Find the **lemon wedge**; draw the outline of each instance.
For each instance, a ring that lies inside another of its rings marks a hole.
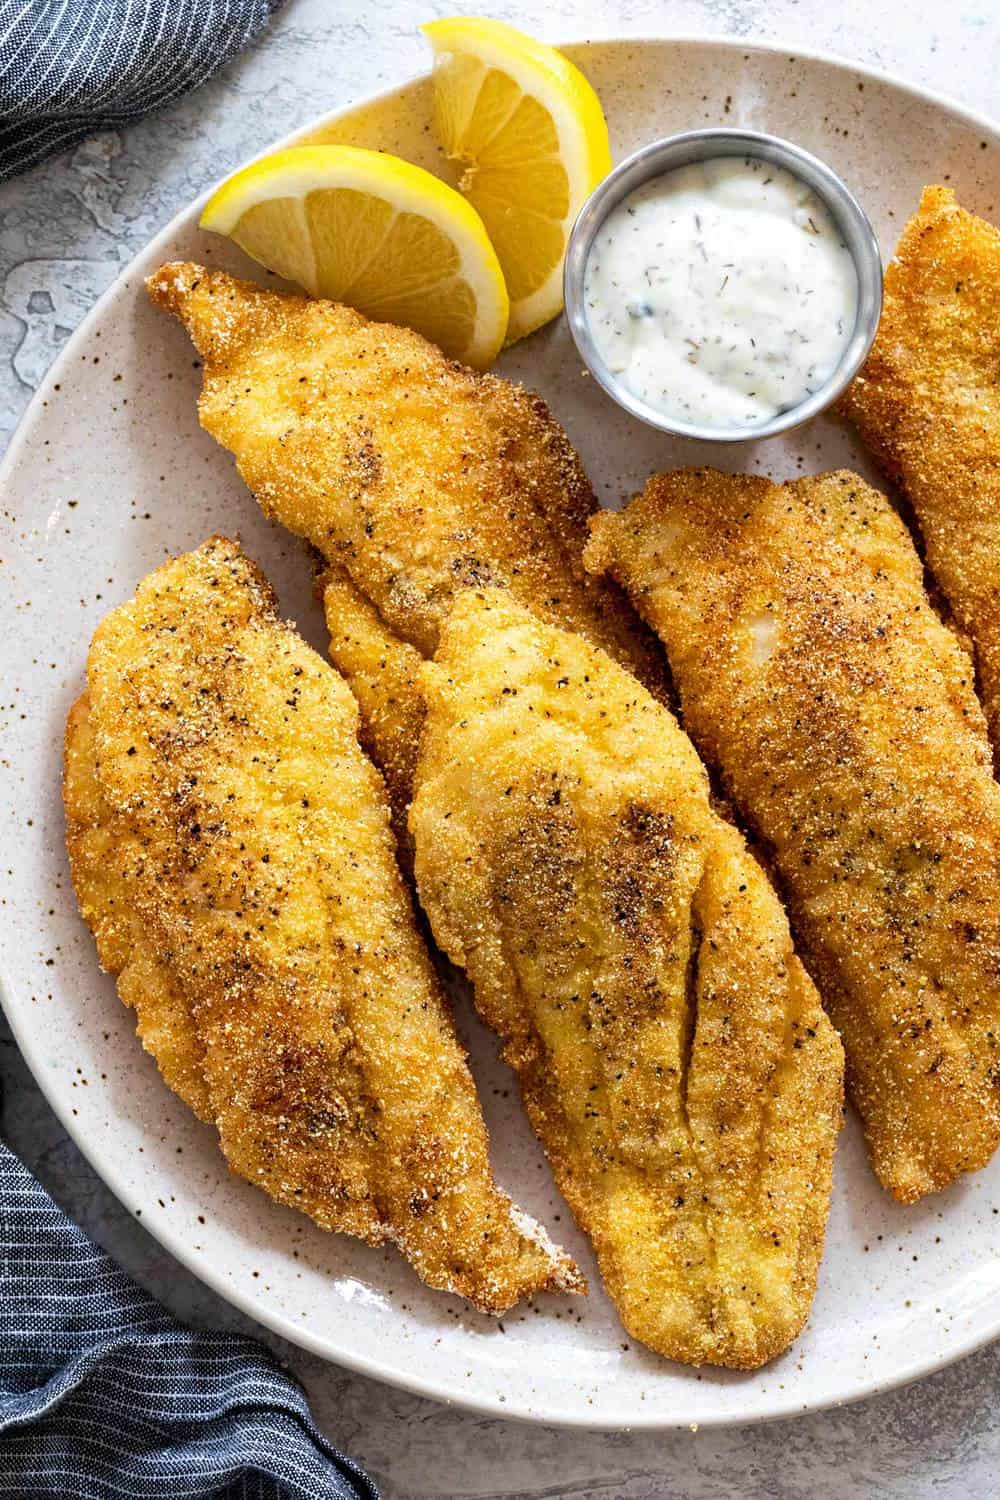
[[[508,297],[499,261],[477,212],[458,192],[427,171],[387,154],[342,145],[293,147],[260,159],[227,180],[210,199],[200,219],[201,227],[231,237],[254,260],[316,296],[346,303],[370,318],[413,327],[455,358],[480,369],[490,365],[504,342],[508,317]]]
[[[580,206],[611,166],[607,127],[598,97],[582,73],[555,49],[537,42],[507,24],[476,17],[457,17],[431,22],[421,27],[435,53],[434,94],[435,129],[444,152],[465,167],[458,187],[479,213],[497,252],[511,299],[508,342],[521,338],[554,317],[562,309],[562,264],[569,235]]]

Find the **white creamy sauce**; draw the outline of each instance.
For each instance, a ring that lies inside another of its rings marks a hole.
[[[716,158],[672,171],[639,187],[612,210],[595,237],[584,271],[584,296],[592,337],[606,365],[631,393],[674,420],[726,430],[760,424],[807,399],[833,373],[854,329],[859,292],[854,262],[831,215],[813,191],[794,175],[759,158]]]

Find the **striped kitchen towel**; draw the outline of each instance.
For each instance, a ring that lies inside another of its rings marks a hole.
[[[0,1495],[26,1500],[299,1500],[379,1500],[375,1486],[354,1463],[328,1444],[314,1425],[303,1392],[260,1344],[235,1334],[187,1331],[71,1223],[17,1157],[0,1141]]]
[[[0,181],[98,130],[117,129],[204,82],[215,70],[231,59],[262,29],[284,0],[0,0]]]

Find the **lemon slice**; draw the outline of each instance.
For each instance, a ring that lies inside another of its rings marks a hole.
[[[426,336],[451,356],[481,369],[490,364],[504,342],[509,300],[498,259],[478,214],[458,192],[425,170],[387,154],[344,146],[294,147],[260,159],[227,180],[208,201],[200,221],[202,227],[232,238],[256,261],[315,295],[348,304],[372,319],[406,325]]]
[[[556,315],[562,308],[562,262],[573,222],[586,197],[611,168],[607,127],[597,95],[582,73],[555,49],[537,42],[504,23],[473,17],[457,17],[428,23],[421,28],[434,49],[435,129],[444,152],[465,166],[459,187],[481,216],[497,252],[511,299],[508,342],[523,337]]]

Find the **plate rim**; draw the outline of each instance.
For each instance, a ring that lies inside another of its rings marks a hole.
[[[830,1392],[816,1399],[797,1400],[781,1391],[772,1409],[747,1416],[737,1411],[698,1416],[676,1410],[642,1413],[627,1422],[583,1409],[540,1410],[526,1400],[462,1393],[432,1377],[422,1377],[352,1350],[331,1353],[329,1343],[232,1285],[190,1252],[182,1234],[165,1221],[140,1226],[212,1291],[253,1321],[328,1363],[412,1394],[479,1415],[564,1429],[626,1432],[751,1426],[840,1407],[893,1391],[944,1369],[1000,1338],[1000,1308],[994,1320],[937,1356],[919,1357],[870,1385]],[[696,47],[747,55],[757,53],[825,66],[850,76],[886,86],[922,104],[941,109],[1000,144],[1000,120],[969,108],[945,93],[829,51],[775,41],[744,40],[719,33],[626,33],[610,30],[555,41],[553,45],[566,48],[608,44]],[[5,487],[45,409],[46,399],[89,337],[90,329],[119,294],[139,261],[170,240],[197,214],[219,184],[215,182],[181,208],[124,264],[93,304],[45,372],[12,433],[0,466],[0,491]],[[13,1002],[14,987],[0,959],[0,1002],[21,1054],[46,1101],[81,1154],[127,1211],[129,1198],[116,1165],[93,1148],[55,1086],[50,1090],[46,1069]],[[220,182],[264,155],[283,149],[360,109],[377,105],[430,78],[428,71],[314,117],[233,167]]]

